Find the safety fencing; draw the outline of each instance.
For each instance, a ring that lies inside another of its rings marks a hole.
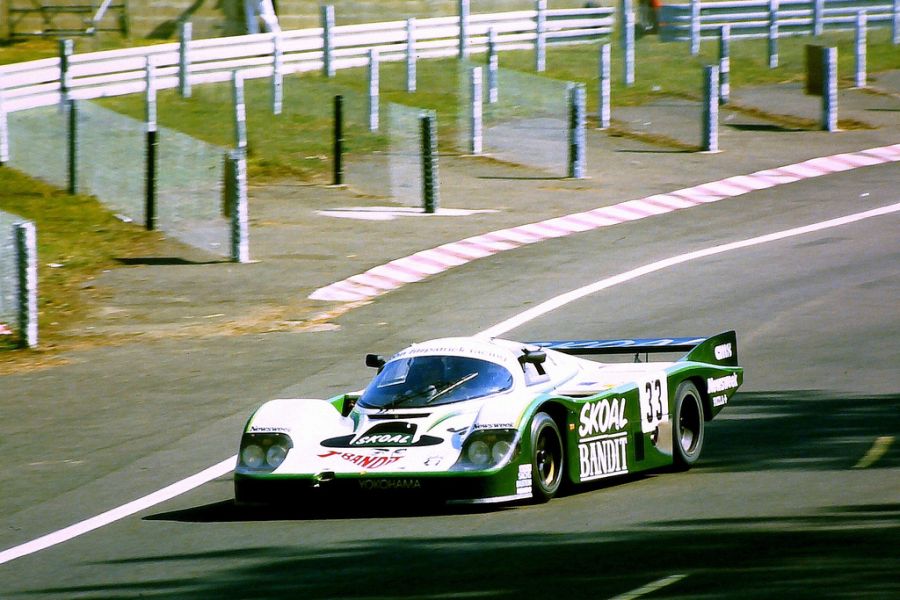
[[[322,7],[322,28],[192,41],[190,22],[182,24],[179,43],[75,55],[72,40],[61,40],[59,57],[0,66],[0,160],[48,182],[77,191],[93,193],[114,210],[135,221],[141,220],[186,242],[220,254],[228,254],[227,233],[230,224],[232,258],[241,260],[234,251],[236,224],[227,222],[229,198],[222,201],[224,150],[158,127],[149,117],[145,123],[107,111],[84,100],[144,92],[154,104],[157,91],[176,88],[182,97],[191,97],[193,86],[239,80],[269,78],[273,111],[278,114],[284,105],[285,75],[318,70],[329,76],[337,70],[386,61],[407,61],[408,90],[415,90],[415,61],[420,58],[461,57],[486,51],[489,42],[494,50],[535,49],[535,70],[543,70],[547,44],[590,42],[610,35],[615,20],[613,8],[547,9],[545,0],[536,0],[534,10],[470,16],[467,0],[462,0],[460,16],[335,27],[333,6]],[[386,105],[386,127],[374,126],[386,140],[385,149],[372,154],[386,163],[384,180],[351,173],[350,180],[362,190],[413,204],[427,186],[421,161],[422,111],[409,107]],[[377,93],[369,99],[367,119],[378,106]],[[135,158],[144,154],[146,174]]]
[[[89,102],[78,102],[73,123],[67,109],[49,106],[8,114],[9,144],[9,165],[34,177],[73,192],[94,194],[115,213],[128,220],[143,223],[145,218],[146,181],[145,174],[145,123]],[[156,227],[177,239],[216,254],[227,256],[229,252],[229,223],[223,212],[223,184],[226,149],[206,143],[174,130],[160,127],[158,131],[159,153],[157,157],[157,198]]]
[[[467,61],[460,61],[458,71],[459,108],[457,130],[457,147],[464,152],[476,155],[486,155],[498,160],[538,168],[566,176],[569,165],[569,128],[567,118],[569,110],[569,83],[532,74],[500,68],[489,78],[484,68]],[[473,86],[473,69],[477,70],[476,79]],[[476,111],[473,119],[473,103]]]
[[[34,347],[37,343],[37,260],[35,227],[32,223],[13,214],[0,211],[0,336],[15,335],[20,346]]]
[[[692,0],[682,4],[665,4],[660,8],[659,19],[660,40],[665,41],[691,42],[692,48],[696,47],[701,39],[716,39],[723,25],[730,25],[732,38],[762,38],[812,35],[817,36],[827,31],[851,31],[855,28],[858,13],[864,11],[870,27],[891,27],[894,43],[898,43],[898,36],[900,25],[900,0],[762,0],[708,1]]]
[[[228,81],[233,71],[240,70],[246,78],[279,77],[288,73],[322,71],[331,74],[337,69],[366,66],[370,49],[377,48],[381,61],[399,61],[457,56],[486,51],[489,32],[493,30],[499,50],[535,49],[539,58],[548,45],[596,41],[611,34],[614,23],[614,8],[546,9],[544,0],[540,0],[535,10],[421,19],[356,25],[332,26],[333,18],[323,6],[323,27],[283,32],[198,40],[191,40],[189,22],[182,29],[180,42],[75,55],[63,46],[58,57],[0,66],[0,88],[6,110],[10,112],[59,103],[67,98],[86,99],[143,92],[145,88],[145,69],[148,62],[155,65],[158,89],[178,88],[189,93],[190,85]]]

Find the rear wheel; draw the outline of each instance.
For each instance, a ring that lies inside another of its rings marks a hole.
[[[674,467],[678,470],[687,470],[696,462],[700,455],[704,439],[704,416],[702,399],[699,392],[693,383],[686,381],[680,384],[676,391],[673,436],[673,451]]]
[[[539,502],[545,502],[553,498],[559,489],[562,481],[564,463],[563,450],[563,445],[559,430],[554,420],[547,413],[538,413],[533,419],[531,427],[531,440],[532,486],[534,499]]]

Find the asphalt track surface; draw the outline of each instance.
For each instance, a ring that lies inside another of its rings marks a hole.
[[[314,598],[533,597],[564,593],[572,597],[896,597],[900,592],[896,579],[900,458],[894,438],[900,426],[898,362],[898,211],[693,260],[621,283],[558,308],[503,334],[515,338],[694,336],[735,328],[747,381],[735,400],[710,426],[702,461],[688,473],[652,475],[588,487],[544,505],[482,510],[371,507],[365,503],[286,513],[239,510],[232,506],[230,478],[224,477],[82,536],[0,565],[0,596],[5,598],[260,597],[291,595]],[[362,386],[369,374],[360,359],[366,351],[389,353],[416,339],[480,332],[564,292],[679,255],[897,204],[899,172],[896,162],[790,184],[709,205],[554,240],[473,262],[353,309],[324,331],[161,341],[88,351],[68,366],[3,378],[2,384],[24,402],[4,426],[18,444],[7,446],[0,549],[15,546],[157,490],[233,455],[242,424],[252,408],[271,396],[326,396]]]

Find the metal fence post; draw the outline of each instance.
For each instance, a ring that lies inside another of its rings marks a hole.
[[[150,56],[146,60],[145,112],[146,138],[145,198],[145,230],[154,230],[156,225],[157,157],[158,146],[157,107],[157,94],[155,76],[155,67]]]
[[[768,54],[768,65],[770,69],[777,68],[779,62],[778,51],[778,44],[779,26],[778,22],[779,0],[769,0],[768,17],[768,42],[767,46]]]
[[[536,0],[535,7],[536,8],[535,37],[535,68],[536,72],[544,72],[546,68],[546,18],[547,0]]]
[[[718,142],[719,90],[719,67],[715,65],[706,65],[704,69],[704,97],[701,147],[704,152],[719,152]]]
[[[459,26],[458,55],[459,59],[465,59],[468,54],[468,27],[470,11],[470,4],[469,0],[459,0],[458,4]]]
[[[230,218],[230,235],[231,257],[232,262],[245,263],[250,262],[249,251],[248,216],[246,159],[246,154],[238,149],[229,153],[228,160],[230,164],[226,172],[233,179],[225,186],[229,193],[228,202],[228,214]]]
[[[335,67],[333,63],[333,53],[334,49],[333,30],[335,23],[335,11],[333,5],[326,5],[321,7],[321,24],[323,31],[323,74],[329,78],[335,76]]]
[[[814,0],[813,5],[812,28],[812,35],[817,37],[822,35],[823,29],[824,0]]]
[[[624,24],[625,20],[624,15],[632,10],[632,0],[619,0],[617,10],[618,14],[616,17],[619,27],[618,32],[620,49],[624,50],[626,41],[625,38],[625,31]]]
[[[585,177],[585,146],[586,142],[585,113],[586,96],[584,84],[569,84],[567,88],[569,120],[568,132],[569,144],[567,177],[580,179]]]
[[[892,11],[892,17],[891,21],[892,25],[892,40],[894,45],[900,44],[900,0],[893,0]]]
[[[730,24],[725,24],[720,28],[719,45],[719,104],[724,105],[729,101],[730,91]]]
[[[860,10],[857,14],[855,33],[855,86],[858,88],[866,87],[867,77],[867,16],[865,10]]]
[[[9,136],[7,112],[5,106],[3,80],[0,76],[0,167],[4,166],[10,161],[9,146]]]
[[[58,45],[59,49],[60,71],[59,79],[60,91],[60,106],[63,110],[68,106],[69,94],[71,87],[71,75],[69,71],[70,62],[70,58],[74,51],[74,44],[72,39],[60,39]]]
[[[179,83],[179,93],[182,98],[187,98],[191,97],[191,86],[189,73],[190,67],[190,59],[189,46],[192,36],[192,23],[189,21],[180,22],[179,31],[179,67],[178,71]]]
[[[611,109],[611,44],[607,43],[603,43],[600,47],[599,70],[598,77],[599,81],[598,98],[598,112],[597,116],[600,129],[606,129],[610,127]]]
[[[36,347],[38,343],[38,321],[37,298],[38,290],[36,228],[32,222],[22,222],[14,225],[17,273],[17,301],[18,323],[20,338],[20,346],[31,348]]]
[[[497,48],[497,36],[496,31],[493,27],[488,30],[487,63],[487,87],[488,91],[487,95],[488,103],[493,104],[497,103],[499,99],[498,76],[499,59]]]
[[[343,127],[343,95],[337,95],[334,97],[333,146],[333,185],[343,185],[343,144],[344,140]]]
[[[420,116],[422,156],[423,209],[425,213],[432,214],[439,209],[439,186],[436,117],[436,113],[430,111]]]
[[[244,86],[244,76],[240,71],[234,70],[232,74],[233,113],[234,123],[235,149],[246,154],[247,146],[247,136],[246,113]]]
[[[626,4],[630,7],[624,14],[625,42],[623,66],[623,76],[624,84],[629,87],[634,84],[635,76],[635,17],[630,0]]]
[[[78,190],[78,108],[76,99],[70,98],[67,102],[67,150],[68,192],[71,196],[77,194]]]
[[[470,84],[471,96],[470,119],[470,141],[469,148],[471,154],[478,155],[482,153],[483,149],[483,79],[481,67],[475,67],[470,70]]]
[[[822,129],[828,131],[837,131],[838,125],[838,104],[837,81],[837,48],[833,47],[823,49],[823,81]]]
[[[379,107],[380,83],[379,76],[380,68],[379,51],[375,48],[370,48],[368,54],[368,123],[369,131],[373,132],[378,131],[380,127],[379,118]]]
[[[694,56],[698,55],[700,50],[701,34],[700,5],[700,0],[690,0],[690,53]]]
[[[281,115],[283,108],[283,53],[281,32],[276,32],[272,34],[273,55],[273,68],[271,85],[272,109],[274,115]]]
[[[407,40],[406,49],[406,89],[408,93],[412,93],[416,91],[417,87],[416,40],[416,22],[415,18],[408,18],[406,22],[406,36]]]

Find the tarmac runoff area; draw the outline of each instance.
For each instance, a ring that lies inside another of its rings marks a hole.
[[[677,147],[698,144],[700,133],[699,102],[662,98],[642,107],[613,110],[613,118],[627,134],[588,130],[587,177],[578,180],[482,158],[443,154],[440,159],[441,211],[427,218],[414,218],[420,211],[392,203],[387,199],[360,195],[350,188],[285,182],[250,189],[250,264],[232,264],[174,242],[166,255],[128,261],[134,267],[111,270],[85,286],[100,299],[84,330],[72,333],[74,344],[81,337],[184,337],[280,331],[306,331],[333,327],[332,318],[347,309],[347,297],[310,298],[316,291],[403,257],[468,238],[604,208],[652,197],[670,197],[677,191],[830,156],[890,146],[900,141],[900,70],[869,76],[873,91],[841,89],[839,99],[839,116],[866,127],[830,132],[784,124],[792,119],[816,121],[821,99],[804,95],[798,83],[734,90],[731,98],[743,111],[721,107],[719,153],[702,153]],[[641,138],[642,133],[678,143],[655,144]]]

